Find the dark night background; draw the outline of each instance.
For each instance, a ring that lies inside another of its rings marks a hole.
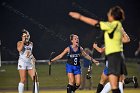
[[[123,23],[124,28],[130,37],[131,41],[130,43],[124,45],[124,52],[126,57],[130,57],[130,58],[134,57],[134,53],[138,46],[138,42],[140,37],[140,23],[139,25],[140,19],[140,6],[138,0],[1,0],[0,3],[0,30],[1,50],[2,60],[17,60],[18,56],[18,53],[16,49],[16,44],[20,39],[21,41],[21,31],[24,27],[26,29],[30,32],[31,37],[31,41],[34,43],[34,47],[33,52],[37,60],[38,59],[48,59],[51,52],[54,51],[58,54],[63,51],[65,47],[67,47],[70,43],[69,39],[69,35],[73,33],[79,35],[80,40],[80,44],[84,47],[88,47],[92,50],[92,45],[95,40],[96,36],[99,36],[100,32],[93,27],[77,20],[73,19],[67,15],[71,11],[76,11],[80,12],[85,15],[91,17],[105,20],[107,19],[106,14],[110,7],[117,5],[121,6],[124,10],[125,11],[126,19]],[[91,12],[90,13],[82,10],[78,5],[82,6],[82,8],[86,9]]]

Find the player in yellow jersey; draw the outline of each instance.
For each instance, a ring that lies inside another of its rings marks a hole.
[[[121,22],[122,21],[126,18],[124,16],[124,12],[119,6],[115,6],[115,7],[110,8],[109,12],[107,13],[108,19],[108,21],[99,21],[95,19],[84,16],[79,13],[75,12],[70,12],[69,15],[74,18],[78,20],[82,21],[86,23],[101,29],[103,31],[104,31],[105,48],[105,54],[107,58],[108,62],[109,76],[109,81],[111,85],[112,91],[114,93],[120,93],[120,91],[118,87],[119,77],[121,75],[125,73],[126,73],[126,69],[122,68],[124,67],[124,61],[122,53],[123,50],[122,35],[123,34],[121,30],[123,29]]]

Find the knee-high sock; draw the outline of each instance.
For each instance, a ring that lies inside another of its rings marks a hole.
[[[100,93],[102,90],[104,86],[103,85],[99,83],[97,89],[96,93]]]
[[[39,82],[35,82],[35,93],[39,93]]]
[[[81,86],[79,85],[78,85],[74,84],[73,92],[74,90],[74,92]]]
[[[67,86],[67,93],[73,93],[74,86],[69,84]]]
[[[24,84],[20,82],[18,86],[18,91],[19,93],[23,93],[24,91]]]
[[[102,91],[99,93],[107,93],[111,90],[111,86],[109,82],[104,86],[104,87]]]
[[[119,82],[119,88],[121,93],[123,93],[123,83],[121,82]]]
[[[104,87],[102,91],[100,92],[103,93],[109,93],[110,90],[111,92],[111,86],[109,82],[104,86]],[[119,87],[120,93],[123,93],[123,83],[121,82],[119,82]]]

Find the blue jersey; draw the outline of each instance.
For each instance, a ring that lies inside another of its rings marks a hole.
[[[80,64],[81,52],[80,48],[79,46],[77,51],[74,51],[72,47],[70,46],[69,45],[70,51],[67,56],[68,56],[68,60],[66,64],[66,73],[73,73],[74,75],[81,74],[81,68]]]
[[[69,47],[70,51],[67,55],[68,58],[67,63],[72,65],[76,66],[80,65],[81,51],[79,46],[77,51],[74,51],[71,45]]]

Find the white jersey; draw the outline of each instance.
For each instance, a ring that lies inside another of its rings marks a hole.
[[[32,54],[32,50],[33,46],[31,42],[29,45],[24,45],[22,50],[19,54],[18,67],[18,69],[32,69],[33,68],[32,65],[31,61],[33,56]],[[30,55],[29,56],[29,57],[26,56]]]
[[[24,45],[22,50],[19,54],[19,59],[22,59],[27,62],[31,60],[32,55],[32,51],[33,45],[31,43],[28,45]],[[28,57],[26,56],[31,55]]]

